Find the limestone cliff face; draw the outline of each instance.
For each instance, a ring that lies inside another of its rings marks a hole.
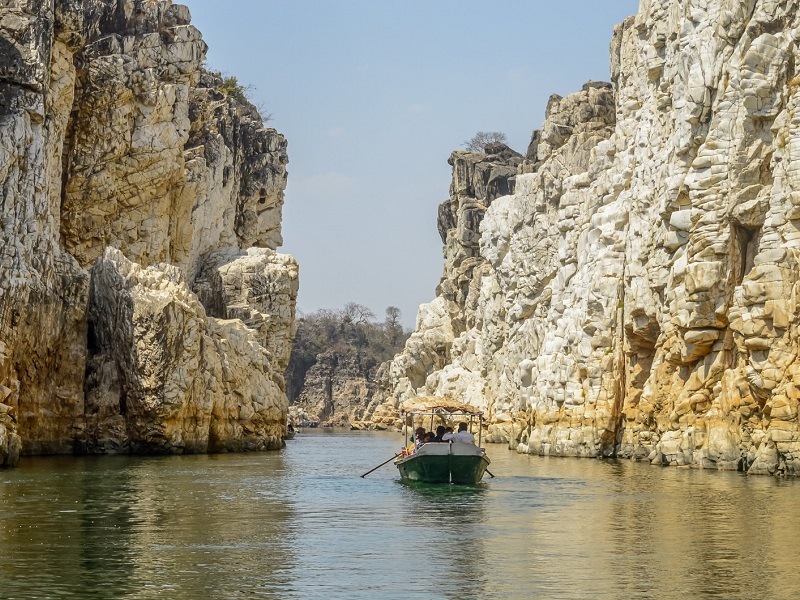
[[[291,258],[277,254],[287,159],[285,138],[264,126],[254,106],[224,90],[219,77],[201,70],[207,46],[191,23],[188,9],[169,0],[13,0],[0,8],[0,181],[2,192],[0,247],[0,462],[13,463],[19,454],[122,451],[171,452],[280,447],[287,406],[282,377],[292,339],[298,268]]]
[[[310,368],[305,377],[302,390],[290,409],[298,425],[348,426],[355,428],[362,428],[361,421],[374,410],[374,403],[383,400],[386,394],[386,366],[377,365],[362,353],[355,351],[342,351],[333,349],[318,355],[316,364]]]
[[[800,279],[800,81],[796,33],[800,20],[797,3],[777,0],[642,1],[639,13],[616,28],[611,46],[613,89],[592,83],[573,96],[551,99],[542,131],[536,134],[509,196],[453,195],[451,205],[488,204],[478,228],[474,213],[449,211],[440,220],[448,261],[436,301],[420,308],[417,330],[390,368],[395,400],[416,395],[456,396],[487,409],[492,416],[491,437],[525,452],[574,456],[622,455],[664,464],[797,474],[800,470],[798,283]],[[464,276],[452,257],[464,254],[466,231],[481,235],[471,274]],[[455,164],[454,190],[462,175]]]
[[[445,266],[435,301],[420,308],[415,331],[406,343],[404,352],[396,356],[390,367],[391,380],[395,395],[401,398],[417,395],[417,391],[425,389],[426,378],[433,373],[441,373],[451,362],[453,341],[475,325],[477,293],[481,275],[489,265],[480,254],[480,225],[489,206],[493,200],[514,190],[518,166],[523,162],[523,157],[501,144],[493,144],[487,155],[455,151],[448,161],[453,167],[453,179],[450,189],[451,197],[440,205],[438,226],[444,245]]]
[[[300,316],[288,367],[285,373],[287,393],[292,404],[290,414],[297,426],[349,426],[353,428],[371,427],[375,423],[374,414],[375,406],[383,402],[389,393],[388,360],[401,350],[408,336],[399,323],[400,311],[395,307],[388,307],[384,323],[376,322],[372,313],[367,307],[350,302],[341,310],[323,310]]]

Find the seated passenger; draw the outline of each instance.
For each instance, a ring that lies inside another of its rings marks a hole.
[[[442,436],[442,441],[446,442],[452,440],[454,436],[453,429],[452,427],[448,426],[445,429],[445,431]]]
[[[468,431],[468,427],[466,422],[461,422],[458,426],[458,431],[452,438],[454,442],[465,443],[469,443],[474,444],[475,440],[474,435]]]
[[[443,436],[445,432],[445,427],[441,425],[437,427],[435,436],[433,440],[435,442],[442,442],[443,440]]]
[[[415,430],[414,441],[412,445],[409,450],[409,454],[415,451],[424,443],[425,430],[423,427],[419,427]]]

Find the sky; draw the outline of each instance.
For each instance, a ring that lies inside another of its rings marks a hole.
[[[342,308],[348,301],[368,306],[381,321],[388,306],[400,307],[406,328],[413,328],[419,304],[432,301],[443,269],[442,244],[437,228],[437,208],[449,195],[451,169],[446,159],[478,131],[504,131],[512,148],[524,154],[534,129],[540,128],[549,95],[577,92],[587,80],[609,81],[609,47],[613,26],[638,10],[638,0],[506,0],[501,3],[465,0],[183,0],[190,7],[193,21],[209,46],[207,66],[238,78],[239,83],[250,87],[249,96],[288,141],[289,173],[284,206],[282,252],[292,254],[300,263],[299,311],[306,314],[322,309]]]

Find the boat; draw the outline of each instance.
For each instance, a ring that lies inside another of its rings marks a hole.
[[[409,438],[409,430],[414,433],[416,426],[429,424],[432,431],[437,424],[454,425],[460,422],[467,422],[469,432],[476,430],[477,444],[451,441],[423,443],[412,452],[404,449],[394,463],[399,471],[402,482],[447,483],[472,485],[480,483],[490,462],[481,445],[484,414],[469,405],[445,398],[424,398],[404,403],[401,415],[404,425],[404,445]]]

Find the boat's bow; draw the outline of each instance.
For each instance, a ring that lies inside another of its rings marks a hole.
[[[483,449],[469,443],[431,442],[422,445],[412,454],[398,458],[395,462],[402,479],[406,480],[433,483],[475,484],[480,482],[490,462]]]

